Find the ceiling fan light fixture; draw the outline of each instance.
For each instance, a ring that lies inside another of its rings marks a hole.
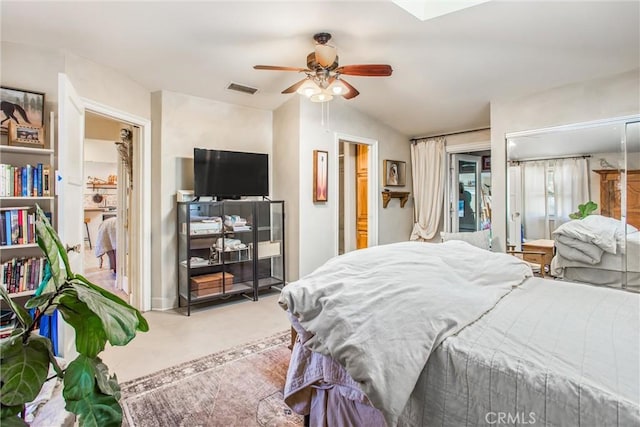
[[[322,67],[329,67],[333,64],[336,59],[337,55],[337,51],[335,47],[330,45],[322,44],[317,44],[315,47],[315,58],[317,63]]]
[[[314,82],[310,79],[308,79],[295,91],[299,94],[305,96],[309,98],[313,96],[322,92],[322,89]]]
[[[324,90],[319,93],[315,94],[310,97],[310,101],[319,103],[331,101],[333,98],[333,96],[330,91]]]
[[[349,90],[347,86],[340,80],[336,78],[329,86],[328,89],[331,93],[333,95],[337,95],[337,96],[346,94]]]

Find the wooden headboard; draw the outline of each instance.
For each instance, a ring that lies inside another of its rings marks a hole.
[[[593,170],[600,175],[600,206],[602,215],[619,219],[621,216],[621,197],[619,189],[620,170]],[[640,170],[629,170],[627,173],[627,223],[632,225],[640,230]]]

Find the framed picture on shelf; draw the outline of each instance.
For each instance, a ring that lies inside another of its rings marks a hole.
[[[45,95],[44,93],[6,87],[0,87],[0,116],[1,126],[0,131],[6,134],[9,130],[9,123],[14,123],[17,125],[26,125],[43,128],[44,122],[44,113]]]
[[[491,171],[491,156],[482,156],[482,171]]]
[[[406,162],[402,161],[390,160],[384,160],[384,186],[406,186]]]
[[[313,155],[313,202],[324,202],[328,201],[328,151],[314,150]]]
[[[8,141],[9,145],[26,146],[36,148],[44,148],[44,140],[42,127],[36,126],[17,124],[10,120],[9,125],[9,136]]]

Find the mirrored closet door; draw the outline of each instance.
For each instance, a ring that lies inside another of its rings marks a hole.
[[[507,224],[508,246],[517,250],[550,250],[550,262],[544,267],[552,277],[601,285],[640,289],[640,171],[640,116],[633,116],[507,134]]]

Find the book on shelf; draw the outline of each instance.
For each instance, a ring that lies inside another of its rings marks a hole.
[[[42,181],[41,185],[43,192],[43,196],[51,196],[50,182],[51,178],[51,165],[47,165],[42,167]]]
[[[18,166],[7,164],[0,164],[0,196],[7,197],[35,197],[50,196],[50,165],[45,165],[39,163],[35,165]]]
[[[46,259],[39,257],[22,257],[18,258],[13,258],[0,264],[0,275],[1,285],[9,294],[13,294],[28,291],[35,291],[41,283],[44,276],[44,270]]]
[[[36,220],[35,213],[27,212],[33,208],[26,206],[18,207],[0,208],[0,226],[2,226],[2,231],[0,231],[0,245],[5,246],[28,244],[33,244],[37,242],[36,235],[35,224]],[[48,212],[44,214],[51,220],[51,213]]]

